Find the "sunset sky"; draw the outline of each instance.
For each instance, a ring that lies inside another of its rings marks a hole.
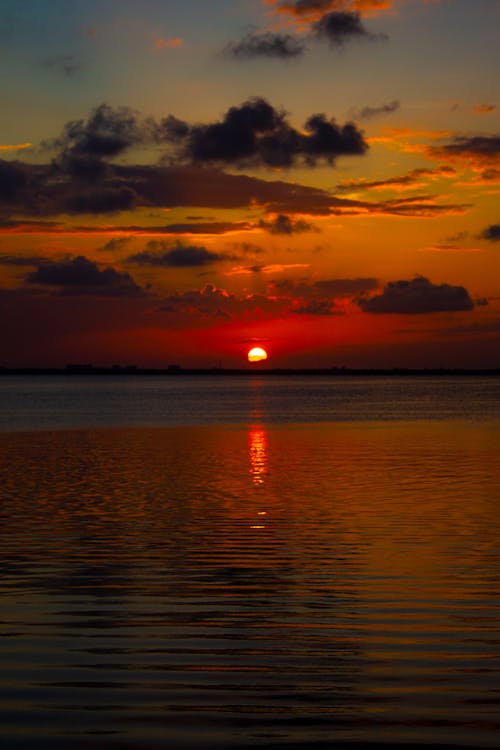
[[[74,363],[241,367],[253,345],[268,350],[266,367],[393,366],[500,367],[500,104],[498,100],[500,3],[496,0],[275,0],[0,0],[0,40],[2,111],[0,126],[0,306],[2,316],[0,366],[47,366]]]

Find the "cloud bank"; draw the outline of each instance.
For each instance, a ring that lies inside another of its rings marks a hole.
[[[388,283],[380,295],[359,299],[358,304],[364,312],[379,314],[418,314],[449,311],[463,311],[473,309],[474,304],[467,290],[461,286],[452,286],[447,284],[435,285],[423,276],[418,276],[409,281],[401,280]]]

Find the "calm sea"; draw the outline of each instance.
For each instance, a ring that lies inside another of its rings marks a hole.
[[[500,748],[500,379],[465,378],[143,377],[0,378],[0,739],[5,750],[255,750],[341,750],[345,748]]]

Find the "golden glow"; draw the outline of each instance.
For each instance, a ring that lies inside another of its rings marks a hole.
[[[266,351],[260,347],[253,347],[248,353],[248,362],[257,362],[267,360],[268,356]]]
[[[33,144],[30,142],[24,142],[26,143],[14,144],[0,144],[0,151],[14,151],[31,148]]]

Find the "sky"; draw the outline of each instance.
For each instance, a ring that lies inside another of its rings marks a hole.
[[[188,367],[245,367],[248,349],[258,345],[269,353],[265,367],[500,367],[500,105],[498,98],[500,2],[494,0],[187,0],[0,0],[0,43],[2,114],[0,129],[0,366],[63,366],[68,363],[162,367],[175,363]]]

